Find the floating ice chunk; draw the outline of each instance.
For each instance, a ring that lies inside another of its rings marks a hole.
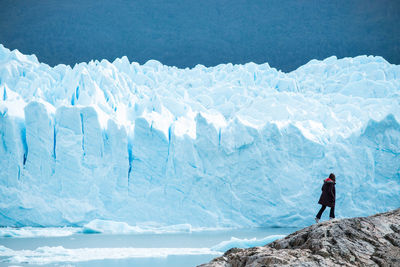
[[[231,238],[231,239],[227,241],[223,241],[215,246],[211,247],[211,250],[216,251],[224,252],[232,248],[246,248],[259,246],[263,246],[274,241],[285,237],[285,235],[270,235],[272,236],[268,236],[261,239],[254,238],[250,239],[243,239],[232,237]]]
[[[131,226],[124,222],[120,222],[104,220],[96,219],[84,225],[81,232],[88,234],[94,233],[117,234],[132,234],[153,233],[157,234],[174,233],[192,232],[192,228],[190,224],[184,224],[164,226],[159,226],[152,224],[147,224],[149,225],[142,224],[139,226]],[[200,230],[204,231],[206,229],[200,229]],[[198,231],[199,229],[195,229]]]
[[[0,228],[0,237],[22,238],[43,237],[58,237],[69,236],[77,233],[82,229],[78,228],[69,227],[57,228],[48,227],[44,228],[36,228],[30,227],[16,228],[6,227],[4,228]]]
[[[94,233],[124,234],[137,232],[141,230],[139,229],[131,226],[124,222],[118,222],[102,220],[96,219],[83,226],[82,232],[87,234]]]
[[[185,255],[221,255],[221,252],[213,251],[208,248],[134,248],[130,247],[114,248],[86,248],[68,249],[61,246],[55,247],[40,247],[34,250],[13,250],[3,246],[0,246],[0,256],[3,262],[12,263],[37,264],[42,265],[69,262],[81,262],[99,260],[137,258],[162,257]]]

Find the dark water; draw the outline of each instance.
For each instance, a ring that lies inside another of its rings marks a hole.
[[[140,1],[136,0],[70,0],[66,1],[50,0],[0,0],[0,43],[11,49],[18,49],[26,54],[36,54],[40,61],[53,65],[60,63],[72,64],[93,59],[107,59],[111,61],[126,54],[131,61],[143,63],[151,59],[156,59],[167,65],[182,67],[192,67],[198,64],[212,66],[222,63],[268,62],[272,66],[287,72],[297,68],[312,59],[323,59],[332,55],[343,57],[365,54],[382,56],[392,63],[400,65],[400,1],[396,0],[306,0],[302,1],[284,0],[187,0],[183,1],[159,0]]]
[[[125,235],[85,234],[77,234],[65,237],[47,237],[25,238],[0,238],[0,245],[1,245],[13,250],[34,250],[40,247],[48,246],[53,247],[60,246],[71,249],[82,248],[125,248],[127,247],[140,248],[209,248],[233,237],[244,239],[256,238],[259,239],[272,235],[286,235],[299,229],[296,228],[253,228],[251,229],[241,229],[218,231],[211,231],[173,234],[147,234]],[[39,265],[42,266],[166,266],[170,267],[189,266],[195,266],[209,261],[217,256],[214,255],[176,255],[163,258],[162,257],[136,258],[129,258],[114,260],[109,259],[66,263],[59,263],[55,262],[47,265]],[[27,266],[38,266],[21,263],[8,263],[6,258],[0,259],[0,266],[8,266],[12,265]]]

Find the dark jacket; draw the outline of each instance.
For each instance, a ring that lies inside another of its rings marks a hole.
[[[322,205],[330,207],[334,207],[335,205],[335,182],[329,178],[328,178],[324,180],[324,183],[321,189],[322,190],[322,194],[321,195],[318,203]]]

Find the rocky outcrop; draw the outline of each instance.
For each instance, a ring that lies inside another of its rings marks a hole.
[[[396,210],[367,217],[362,217],[327,221],[322,223],[316,224],[296,232],[282,239],[273,242],[263,247],[255,247],[247,249],[240,249],[234,248],[229,250],[222,256],[211,261],[210,263],[201,265],[201,267],[220,267],[224,266],[228,267],[251,266],[400,266],[400,208]]]

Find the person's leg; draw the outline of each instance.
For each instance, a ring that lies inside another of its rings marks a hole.
[[[316,216],[317,219],[320,219],[322,215],[322,214],[324,211],[326,207],[327,206],[323,205],[322,206],[317,215]]]
[[[331,219],[335,218],[335,214],[334,211],[335,207],[333,205],[330,209],[330,219]]]

